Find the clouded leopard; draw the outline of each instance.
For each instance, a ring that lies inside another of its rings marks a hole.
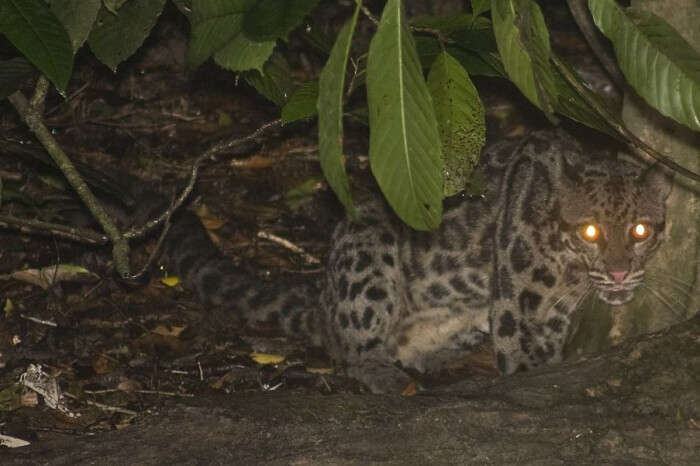
[[[485,150],[481,161],[488,183],[482,196],[453,198],[446,202],[444,218],[437,232],[417,232],[403,225],[379,199],[359,206],[360,222],[343,221],[334,229],[323,283],[262,283],[240,272],[217,250],[194,215],[186,215],[172,227],[164,253],[178,273],[206,304],[226,306],[249,319],[276,323],[290,335],[323,347],[355,377],[375,392],[399,390],[411,379],[399,366],[425,371],[437,370],[443,363],[463,355],[491,337],[499,370],[507,374],[560,360],[575,309],[590,292],[609,304],[627,303],[644,277],[644,264],[664,239],[665,201],[670,191],[670,179],[654,167],[644,170],[626,162],[587,158],[574,140],[560,131],[543,131],[519,141],[502,141]]]

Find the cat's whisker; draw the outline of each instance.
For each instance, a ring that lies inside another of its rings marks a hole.
[[[663,280],[661,277],[648,277],[650,283],[659,284],[657,285],[667,286],[671,288],[676,292],[683,294],[686,298],[692,298],[693,296],[689,290],[678,284],[668,281]]]
[[[581,296],[579,297],[577,301],[573,307],[573,309],[578,309],[578,308],[581,304],[590,294],[593,290],[593,285],[589,283],[587,287]]]
[[[687,290],[691,292],[696,285],[684,281],[679,278],[675,277],[666,277],[677,286],[679,287],[683,287]]]
[[[659,273],[652,272],[650,275],[648,272],[647,276],[656,279],[660,279],[667,280],[674,283],[684,287],[688,290],[691,290],[695,286],[693,283],[687,282],[676,277],[668,275],[663,275]]]
[[[565,300],[567,300],[572,297],[583,287],[584,289],[583,296],[585,296],[589,293],[593,286],[593,285],[584,281],[576,284],[575,286],[568,290],[562,295],[553,303],[546,310],[544,315],[546,315],[559,304]],[[565,284],[565,286],[573,284],[577,282],[577,280],[571,280]],[[580,297],[577,302],[573,309],[576,309],[580,303]]]
[[[682,280],[676,277],[670,276],[669,275],[668,279],[677,284],[685,286],[689,289],[691,289],[695,287],[695,285],[691,283]]]
[[[680,320],[684,320],[685,318],[684,312],[683,312],[669,302],[666,296],[656,290],[655,290],[646,284],[642,284],[642,287],[652,294],[654,296],[663,304],[669,309],[674,316]]]

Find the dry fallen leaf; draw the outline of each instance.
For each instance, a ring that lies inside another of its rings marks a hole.
[[[279,364],[285,360],[285,356],[277,354],[252,352],[249,355],[256,363],[264,365],[273,364]]]
[[[38,286],[46,290],[56,283],[65,281],[76,282],[85,282],[100,279],[97,275],[82,267],[69,264],[58,264],[49,266],[39,269],[27,269],[14,272],[8,275],[0,276],[0,279],[4,279],[11,278]]]
[[[401,396],[412,396],[416,395],[418,390],[417,389],[415,382],[412,381],[405,387],[401,393]]]
[[[179,277],[175,276],[168,276],[167,277],[163,277],[160,281],[164,284],[169,287],[173,287],[177,286],[180,282],[180,281]]]
[[[184,326],[171,326],[159,325],[154,328],[151,332],[158,335],[173,337],[177,337],[187,328]]]

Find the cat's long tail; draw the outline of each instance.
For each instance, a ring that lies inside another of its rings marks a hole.
[[[252,324],[263,323],[276,326],[289,335],[296,338],[302,338],[313,344],[318,343],[318,326],[315,320],[315,312],[319,307],[320,286],[312,280],[288,279],[264,282],[241,271],[231,263],[231,259],[224,256],[212,241],[198,217],[189,211],[184,211],[175,218],[165,241],[163,254],[169,268],[174,270],[187,287],[196,292],[203,306],[225,307]]]

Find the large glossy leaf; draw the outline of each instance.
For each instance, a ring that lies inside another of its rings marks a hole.
[[[92,51],[99,60],[113,71],[116,71],[118,65],[133,54],[141,45],[150,32],[160,15],[165,4],[165,0],[140,0],[126,3],[118,11],[117,15],[113,14],[107,8],[102,7],[88,39],[88,43]]]
[[[246,14],[243,21],[243,29],[247,36],[256,41],[263,41],[276,40],[280,38],[285,38],[290,31],[299,25],[304,18],[317,4],[319,0],[258,0],[255,4]]]
[[[61,23],[45,3],[34,0],[0,0],[0,33],[6,36],[12,44],[50,80],[60,92],[64,92],[71,74],[73,66],[73,51],[69,35]]]
[[[117,14],[122,5],[128,1],[129,0],[102,0],[102,1],[104,5],[107,10],[114,14]]]
[[[507,77],[500,58],[497,53],[469,50],[467,50],[459,46],[451,45],[446,47],[446,51],[459,62],[469,75],[478,75],[507,78]],[[423,68],[429,69],[443,49],[438,40],[434,37],[420,36],[415,38],[418,54]]]
[[[454,31],[450,34],[450,38],[454,40],[456,45],[471,51],[488,52],[497,52],[497,45],[494,34],[493,26],[491,21],[484,17],[476,17],[470,27]]]
[[[53,0],[51,3],[51,9],[64,26],[69,34],[74,52],[78,50],[83,44],[87,38],[94,23],[101,5],[100,0]]]
[[[191,34],[186,57],[186,61],[189,67],[194,68],[200,65],[214,53],[226,46],[241,32],[244,13],[253,6],[255,0],[194,0],[189,18],[191,25]]]
[[[479,51],[472,51],[466,50],[456,47],[447,47],[447,51],[456,59],[460,62],[460,63],[470,75],[476,75],[505,78],[507,77],[503,64],[498,53]]]
[[[242,31],[234,37],[221,49],[214,54],[214,59],[217,64],[223,68],[233,71],[243,71],[255,69],[262,73],[264,64],[271,55],[276,45],[275,41],[257,42],[248,39]]]
[[[554,84],[554,74],[549,60],[551,52],[548,32],[540,9],[533,0],[492,0],[492,11],[493,26],[498,48],[505,70],[510,78],[527,98],[551,118],[556,98],[556,88]]]
[[[406,23],[401,0],[389,0],[384,9],[378,29],[370,44],[367,69],[367,91],[370,121],[370,164],[372,171],[389,203],[402,220],[414,228],[423,230],[436,228],[440,223],[442,212],[442,160],[440,148],[440,140],[430,95],[423,77],[414,41]]]
[[[24,57],[17,57],[12,59],[4,61],[0,61],[0,101],[21,87],[25,80],[35,69]]]
[[[254,87],[259,93],[279,107],[283,107],[291,95],[293,88],[293,81],[291,75],[291,71],[287,62],[281,54],[274,53],[265,64],[262,72],[256,71],[248,71],[241,74],[245,81]]]
[[[471,0],[472,11],[475,16],[483,13],[491,9],[491,0]]]
[[[440,136],[444,166],[444,196],[451,196],[465,189],[485,142],[485,112],[477,91],[467,73],[457,60],[446,52],[442,52],[432,65],[427,82],[432,98]]]
[[[612,42],[619,65],[629,83],[647,102],[661,113],[695,130],[700,130],[700,54],[669,25],[662,19],[652,13],[634,8],[622,9],[614,0],[589,0],[589,6],[595,23]]]
[[[345,88],[345,73],[350,54],[351,44],[353,35],[360,9],[359,2],[353,15],[340,32],[332,49],[328,60],[320,76],[318,105],[319,119],[319,146],[321,167],[331,187],[350,214],[355,215],[349,188],[349,183],[344,164],[343,141],[343,100]]]

